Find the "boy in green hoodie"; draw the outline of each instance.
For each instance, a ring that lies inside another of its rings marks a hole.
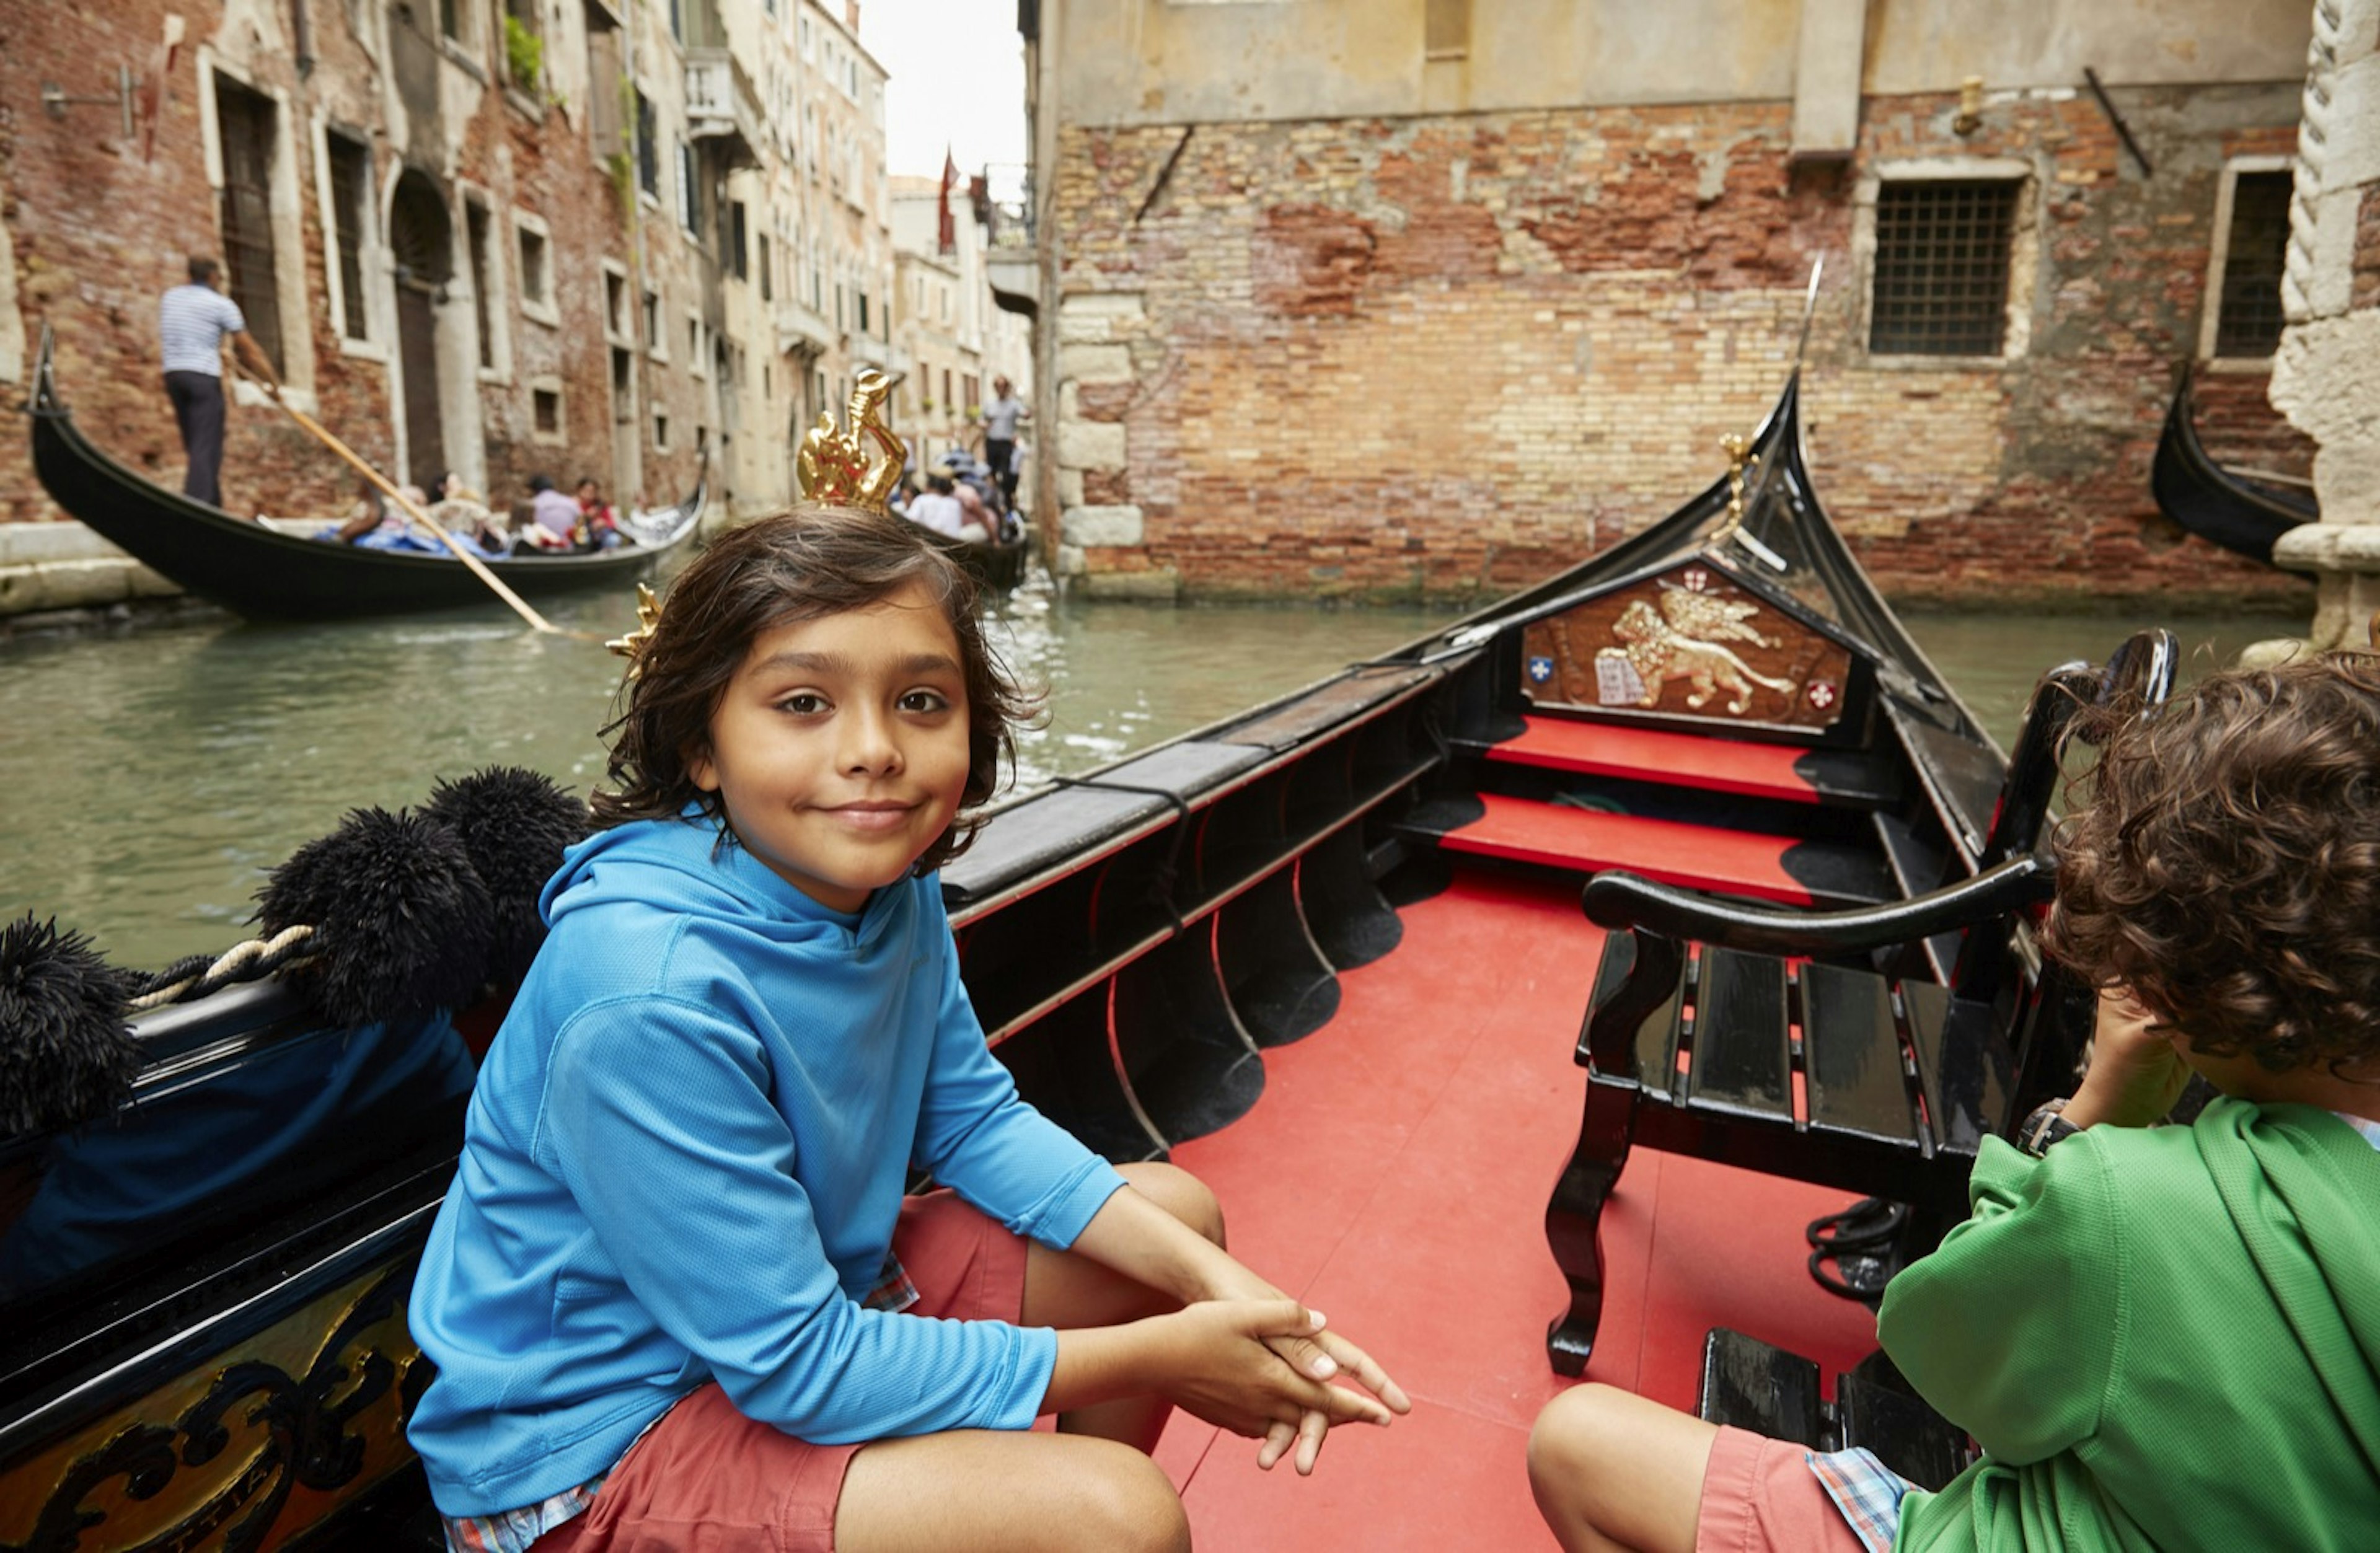
[[[2020,1146],[1985,1139],[1972,1178],[1973,1218],[1888,1285],[1878,1324],[1880,1343],[1924,1398],[1983,1445],[1985,1457],[1937,1494],[1910,1487],[1861,1451],[1825,1453],[1711,1425],[1609,1387],[1582,1385],[1547,1406],[1531,1438],[1531,1481],[1547,1521],[1566,1549],[2117,1550],[2380,1548],[2380,660],[2335,654],[2269,672],[2219,673],[2149,716],[2137,707],[2086,710],[2078,721],[2103,741],[2089,803],[2065,828],[2048,948],[2102,989],[2093,1062],[2076,1096],[2027,1120]],[[2224,1093],[2190,1127],[2157,1126],[2194,1069]]]

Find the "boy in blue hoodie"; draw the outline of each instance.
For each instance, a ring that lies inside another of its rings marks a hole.
[[[1224,1253],[1214,1198],[1178,1169],[1109,1165],[1022,1102],[969,1008],[934,870],[970,833],[959,814],[989,797],[1019,698],[982,640],[965,575],[905,525],[878,512],[829,511],[763,520],[723,537],[681,576],[638,650],[595,836],[571,852],[542,899],[551,933],[479,1075],[458,1175],[431,1234],[410,1306],[413,1333],[440,1371],[409,1425],[454,1547],[585,1553],[619,1549],[1182,1548],[1189,1543],[1179,1498],[1147,1456],[1172,1404],[1263,1442],[1258,1460],[1310,1469],[1330,1423],[1387,1420],[1410,1404],[1370,1358]],[[943,1189],[905,1198],[917,1168]],[[1058,1434],[1027,1432],[1042,1413],[1059,1414]]]

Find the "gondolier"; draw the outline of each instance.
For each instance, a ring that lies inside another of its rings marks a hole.
[[[188,460],[184,494],[211,505],[221,507],[220,472],[225,427],[222,345],[228,336],[242,366],[277,397],[281,387],[272,363],[249,334],[242,309],[219,289],[220,268],[212,259],[193,255],[188,260],[188,283],[165,292],[159,309],[164,386],[174,407]]]
[[[1001,374],[993,379],[994,399],[981,408],[985,441],[985,460],[1008,505],[1013,506],[1018,481],[1014,461],[1020,421],[1030,419],[1031,408],[1014,396],[1010,378]]]

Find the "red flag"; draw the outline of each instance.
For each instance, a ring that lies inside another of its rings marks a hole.
[[[938,237],[939,253],[945,255],[953,254],[955,248],[955,223],[951,202],[952,190],[959,176],[953,155],[946,146],[946,158],[940,187]]]

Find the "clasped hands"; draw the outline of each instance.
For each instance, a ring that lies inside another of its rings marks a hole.
[[[1268,1471],[1294,1450],[1294,1467],[1301,1475],[1312,1474],[1330,1425],[1355,1422],[1384,1426],[1412,1408],[1408,1397],[1366,1352],[1326,1328],[1323,1316],[1250,1275],[1243,1285],[1220,1290],[1160,1320],[1169,1324],[1166,1393],[1171,1401],[1201,1419],[1243,1436],[1262,1438],[1257,1465]],[[1342,1377],[1363,1389],[1331,1384]]]

